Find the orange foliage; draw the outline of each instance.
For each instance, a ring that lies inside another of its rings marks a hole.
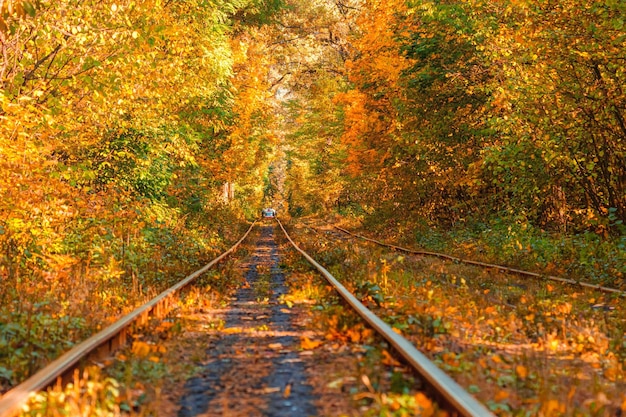
[[[230,43],[233,55],[233,76],[232,80],[234,96],[232,111],[236,115],[237,123],[229,129],[228,139],[231,145],[221,156],[220,160],[214,161],[214,174],[219,178],[230,181],[249,173],[251,167],[255,165],[256,156],[254,141],[264,141],[266,145],[273,145],[275,138],[264,130],[272,121],[272,111],[267,73],[271,60],[267,50],[268,35],[260,29],[249,31],[243,35],[233,39]],[[264,128],[262,132],[260,127]]]
[[[336,101],[345,107],[345,129],[342,139],[348,150],[348,172],[355,176],[364,170],[379,171],[382,162],[389,156],[387,149],[398,130],[396,110],[393,104],[394,99],[401,97],[403,90],[399,84],[400,76],[404,70],[410,66],[412,61],[402,54],[396,39],[398,32],[406,29],[399,26],[398,17],[407,12],[406,2],[396,0],[388,2],[376,1],[367,1],[358,18],[359,33],[353,41],[353,47],[359,51],[358,56],[346,62],[345,66],[350,80],[356,88],[337,96]]]

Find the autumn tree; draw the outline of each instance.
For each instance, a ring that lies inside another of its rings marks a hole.
[[[218,1],[47,1],[1,1],[0,40],[0,274],[3,282],[0,292],[2,322],[29,323],[60,315],[98,323],[129,308],[148,294],[174,280],[218,250],[224,237],[218,234],[218,225],[229,223],[235,234],[244,204],[252,204],[244,198],[227,207],[219,199],[220,184],[227,179],[254,190],[262,188],[262,177],[252,173],[265,162],[263,147],[272,137],[263,129],[269,122],[265,98],[264,63],[257,60],[255,35],[283,5],[280,1],[232,0]],[[13,383],[63,346],[48,346],[53,352],[40,352],[32,346],[11,357]],[[33,325],[25,333],[37,338]]]
[[[602,219],[625,219],[626,173],[624,164],[626,131],[624,121],[624,44],[626,35],[623,18],[626,7],[622,2],[591,3],[572,0],[558,3],[534,4],[530,2],[519,2],[501,7],[501,18],[496,29],[489,32],[484,46],[498,74],[494,88],[491,123],[501,134],[501,140],[493,147],[485,151],[485,177],[513,196],[511,204],[521,208],[536,222],[553,222],[563,226],[569,223],[585,227]]]
[[[362,2],[349,40],[351,48],[346,64],[346,75],[351,87],[339,94],[344,121],[342,139],[348,150],[346,171],[353,175],[350,189],[355,199],[390,218],[407,212],[447,225],[474,218],[505,216],[540,226],[563,227],[570,223],[579,227],[617,225],[623,217],[624,196],[623,169],[623,76],[621,68],[624,33],[621,3],[589,4],[573,1],[537,5],[527,1],[499,2],[478,0],[470,2]]]

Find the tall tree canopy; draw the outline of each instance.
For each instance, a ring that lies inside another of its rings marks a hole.
[[[78,264],[92,268],[111,266],[104,275],[130,277],[149,263],[164,260],[163,251],[172,251],[174,257],[196,259],[215,244],[215,227],[211,232],[210,221],[215,209],[222,207],[221,184],[226,181],[261,190],[263,181],[254,173],[267,165],[264,153],[273,136],[268,135],[271,112],[268,108],[266,67],[259,48],[263,27],[283,3],[252,0],[229,0],[210,2],[197,0],[169,1],[40,1],[6,1],[1,3],[0,38],[0,218],[1,277],[17,282],[40,279],[42,273],[62,274],[65,269]],[[244,210],[255,210],[258,205],[236,193]]]
[[[252,213],[264,198],[281,199],[294,214],[347,206],[389,217],[411,213],[443,225],[486,215],[515,217],[539,226],[583,228],[601,226],[607,230],[626,218],[624,55],[624,2],[550,2],[473,0],[469,1],[263,1],[259,0],[94,2],[10,0],[1,3],[0,123],[0,237],[7,266],[21,255],[31,263],[46,263],[46,256],[82,250],[87,258],[102,236],[122,236],[129,225],[148,221],[171,222],[219,201],[221,183],[236,184],[240,201]]]
[[[424,0],[388,2],[369,0],[348,5],[340,3],[329,4],[351,12],[343,15],[350,30],[343,37],[341,76],[333,108],[341,127],[342,152],[346,151],[344,173],[353,177],[342,193],[364,206],[392,216],[411,212],[439,223],[455,223],[470,216],[499,215],[522,218],[539,226],[584,228],[603,224],[607,227],[626,216],[624,125],[625,96],[624,55],[626,36],[623,17],[626,6],[621,2],[544,2],[520,1],[500,2],[485,0],[433,2]]]

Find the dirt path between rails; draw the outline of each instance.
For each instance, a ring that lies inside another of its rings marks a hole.
[[[250,246],[252,253],[240,266],[244,280],[223,309],[201,308],[185,313],[185,329],[171,347],[169,361],[179,362],[181,368],[188,368],[184,382],[164,387],[159,415],[184,417],[209,416],[277,416],[358,415],[350,398],[345,392],[346,387],[327,387],[328,383],[349,374],[348,380],[355,380],[358,373],[357,359],[348,351],[339,354],[326,349],[302,350],[302,338],[322,338],[306,328],[310,317],[304,305],[293,305],[283,299],[289,290],[285,272],[280,268],[281,252],[274,238],[275,229],[273,225],[264,224],[259,227],[256,239]]]
[[[298,330],[291,320],[291,311],[279,300],[287,291],[284,275],[279,268],[279,257],[271,226],[261,226],[261,235],[245,275],[248,284],[239,289],[224,316],[224,334],[206,347],[209,359],[200,375],[189,380],[186,385],[186,393],[180,401],[181,408],[177,414],[182,417],[221,415],[270,415],[275,416],[316,415],[317,411],[312,403],[312,387],[306,382],[304,360],[296,350],[300,343]]]

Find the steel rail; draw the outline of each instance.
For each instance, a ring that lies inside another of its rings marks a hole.
[[[469,260],[441,253],[417,250],[410,249],[383,242],[360,235],[349,231],[336,225],[332,225],[334,228],[354,237],[374,243],[381,246],[391,248],[395,250],[411,254],[435,257],[461,263],[495,269],[523,276],[528,276],[536,278],[543,278],[576,286],[579,286],[604,292],[616,294],[622,297],[626,297],[626,292],[617,289],[575,280],[551,275],[547,275],[518,269],[505,266],[477,261]]]
[[[16,415],[21,407],[26,403],[31,393],[40,391],[54,384],[57,379],[62,377],[77,367],[82,360],[90,356],[101,356],[109,353],[126,344],[126,336],[131,325],[136,324],[142,325],[147,323],[149,316],[162,318],[170,311],[173,296],[180,290],[192,282],[237,249],[240,244],[245,240],[255,225],[256,220],[250,226],[242,238],[226,251],[200,269],[189,275],[151,300],[134,310],[103,330],[77,345],[26,380],[0,397],[0,417],[10,417]]]
[[[298,246],[291,238],[278,218],[275,218],[287,238],[294,248],[316,268],[354,310],[391,344],[394,348],[448,404],[461,415],[467,417],[478,417],[495,416],[490,411],[424,355],[408,340],[395,332],[390,326],[368,309],[322,266]]]

